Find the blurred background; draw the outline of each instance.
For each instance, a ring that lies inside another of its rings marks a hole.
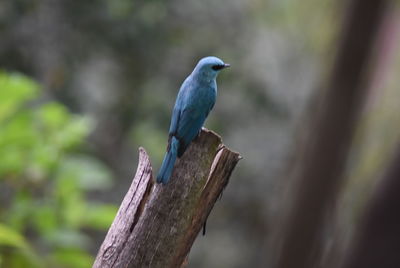
[[[291,166],[314,103],[331,67],[338,42],[338,33],[343,20],[344,2],[328,0],[296,0],[170,1],[93,0],[85,1],[51,0],[1,0],[0,5],[0,267],[90,267],[136,170],[138,147],[144,146],[153,162],[153,170],[157,171],[165,151],[170,117],[175,98],[181,83],[202,56],[214,55],[231,64],[232,68],[220,73],[217,103],[205,126],[219,133],[226,145],[243,156],[235,170],[221,200],[217,203],[208,220],[207,234],[196,239],[189,257],[189,267],[267,267],[270,257],[268,253],[279,212],[286,200],[284,193],[290,180]],[[355,135],[346,167],[344,188],[335,204],[337,212],[327,232],[321,263],[328,263],[335,259],[347,243],[371,190],[387,166],[400,135],[400,76],[400,26],[399,5],[386,14],[373,73],[365,106],[357,123]]]

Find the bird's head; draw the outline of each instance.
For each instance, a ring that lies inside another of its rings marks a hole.
[[[212,56],[202,58],[198,63],[194,70],[194,72],[201,75],[202,77],[212,79],[216,78],[216,77],[221,70],[230,66],[229,64],[225,63],[220,59],[216,57]]]

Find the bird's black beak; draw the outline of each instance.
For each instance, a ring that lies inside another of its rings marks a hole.
[[[225,64],[216,65],[212,66],[212,69],[216,71],[219,71],[228,67],[230,67],[230,64],[229,64],[223,63]]]

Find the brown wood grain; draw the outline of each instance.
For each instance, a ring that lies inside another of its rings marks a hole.
[[[223,145],[220,137],[211,131],[203,129],[198,138],[194,140],[181,159],[177,159],[170,182],[166,185],[154,184],[152,176],[152,170],[149,158],[144,149],[139,148],[139,164],[131,186],[127,193],[99,251],[93,267],[156,267],[179,267],[187,262],[186,258],[195,239],[202,227],[218,198],[228,183],[230,175],[237,163],[241,158],[239,154],[230,150]]]

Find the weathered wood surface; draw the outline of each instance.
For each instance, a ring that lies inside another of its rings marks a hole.
[[[143,148],[139,148],[139,164],[131,186],[122,203],[115,219],[98,253],[93,267],[98,268],[113,267],[148,267],[157,268],[180,267],[184,262],[196,237],[207,218],[214,204],[227,184],[231,173],[237,163],[241,158],[239,154],[230,150],[223,145],[220,137],[209,130],[203,129],[199,137],[195,139],[181,159],[177,160],[170,182],[166,185],[156,184],[152,177],[152,169],[148,155]]]

